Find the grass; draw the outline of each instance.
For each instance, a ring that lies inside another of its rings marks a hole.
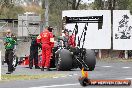
[[[47,78],[60,77],[65,75],[63,74],[49,74],[35,75],[14,75],[10,74],[12,75],[2,75],[2,80],[0,82],[5,81],[19,80],[29,80],[36,79]]]

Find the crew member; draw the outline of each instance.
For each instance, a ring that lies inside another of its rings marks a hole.
[[[29,63],[29,68],[32,69],[33,65],[33,59],[34,61],[35,69],[40,69],[40,67],[38,65],[38,49],[42,47],[41,46],[38,42],[37,44],[37,39],[35,35],[33,35],[31,39],[32,39],[30,48],[30,52]]]
[[[75,41],[75,36],[73,35],[71,30],[65,29],[64,32],[63,40],[64,44],[64,47],[68,48],[69,47],[75,47],[76,46]]]
[[[42,69],[40,70],[45,71],[43,70],[49,71],[50,64],[51,52],[51,46],[52,48],[51,43],[55,42],[54,41],[54,39],[52,35],[53,35],[51,32],[52,28],[48,27],[45,28],[47,29],[43,29],[45,30],[41,33],[40,34],[37,38],[37,42],[40,43],[42,43]]]
[[[76,46],[75,39],[75,35],[71,33],[73,32],[70,30],[69,31],[69,41],[68,42],[71,47],[75,47]]]
[[[48,27],[50,28],[48,29],[50,33],[50,37],[54,39],[54,36],[52,32],[53,32],[53,28],[52,27]],[[50,42],[51,50],[54,46],[54,42]]]
[[[67,48],[69,45],[68,43],[69,39],[69,34],[68,29],[65,29],[64,31],[63,42],[63,46]]]
[[[5,60],[8,66],[8,72],[5,74],[11,74],[14,70],[14,68],[12,64],[13,62],[13,50],[16,43],[17,42],[13,39],[15,38],[12,38],[11,34],[12,36],[12,34],[10,29],[9,28],[6,32],[6,36],[4,40],[5,43],[4,43],[6,51],[5,52]]]

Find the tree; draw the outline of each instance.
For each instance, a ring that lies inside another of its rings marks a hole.
[[[130,0],[128,1],[128,5],[127,9],[129,9],[132,15],[132,0]]]
[[[81,3],[80,4],[81,0],[49,0],[49,25],[54,26],[52,27],[57,27],[58,32],[56,33],[59,33],[61,31],[62,25],[61,26],[62,22],[62,11],[65,10],[73,10],[71,9],[75,10],[79,9],[79,7]],[[41,1],[43,2],[42,5],[43,9],[45,9],[45,2],[44,1],[46,0]]]
[[[132,1],[131,0],[107,0],[106,2],[105,0],[95,0],[95,2],[94,2],[94,9],[108,9],[111,10],[112,8],[113,10],[116,9],[116,10],[125,10],[128,9],[128,7],[130,7],[131,6],[130,3],[132,3]],[[105,7],[105,8],[102,8]],[[104,5],[106,5],[104,6]],[[105,4],[104,4],[105,3]]]
[[[99,10],[103,9],[103,1],[101,0],[95,0],[94,4],[94,8],[93,9]]]
[[[73,10],[77,10],[79,6],[81,0],[74,0],[70,1],[70,0],[69,1],[67,0],[68,2],[72,4],[72,8]]]
[[[0,18],[5,18],[5,19],[9,18],[7,19],[12,18],[17,18],[18,14],[25,12],[24,11],[22,7],[20,6],[15,6],[15,4],[10,1],[12,0],[1,0],[0,7]]]
[[[129,4],[129,0],[117,0],[117,4],[119,4],[117,6],[119,10],[126,10],[127,9]]]
[[[24,12],[35,12],[35,13],[43,15],[44,14],[44,10],[39,6],[34,4],[26,6],[23,6],[24,10]]]

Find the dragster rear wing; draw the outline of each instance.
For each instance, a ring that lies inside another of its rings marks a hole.
[[[78,23],[98,23],[98,29],[102,29],[103,19],[103,15],[101,16],[94,16],[80,17],[66,17],[68,16],[63,17],[63,23],[65,24]]]
[[[98,30],[101,29],[102,29],[103,21],[103,15],[101,16],[94,16],[80,17],[66,17],[68,16],[63,17],[63,25],[75,23],[75,27],[73,31],[73,34],[75,31],[75,42],[77,38],[76,34],[77,36],[78,32],[78,23],[85,23],[85,26],[82,33],[80,37],[78,37],[78,42],[77,46],[80,47],[80,44],[83,37],[83,43],[82,47],[83,49],[86,34],[88,23],[98,23]]]

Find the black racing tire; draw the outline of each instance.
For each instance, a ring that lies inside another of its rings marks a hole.
[[[86,49],[85,59],[84,60],[87,65],[89,69],[89,71],[90,71],[94,70],[96,63],[96,59],[95,52],[92,50]]]
[[[13,58],[13,64],[12,62],[13,67],[16,67],[18,64],[18,58],[19,57],[15,56]]]
[[[56,69],[59,71],[68,71],[72,69],[72,61],[73,63],[72,59],[72,55],[69,50],[65,49],[60,49],[62,50],[57,51],[57,58],[55,58],[56,60],[55,61],[56,65]]]

